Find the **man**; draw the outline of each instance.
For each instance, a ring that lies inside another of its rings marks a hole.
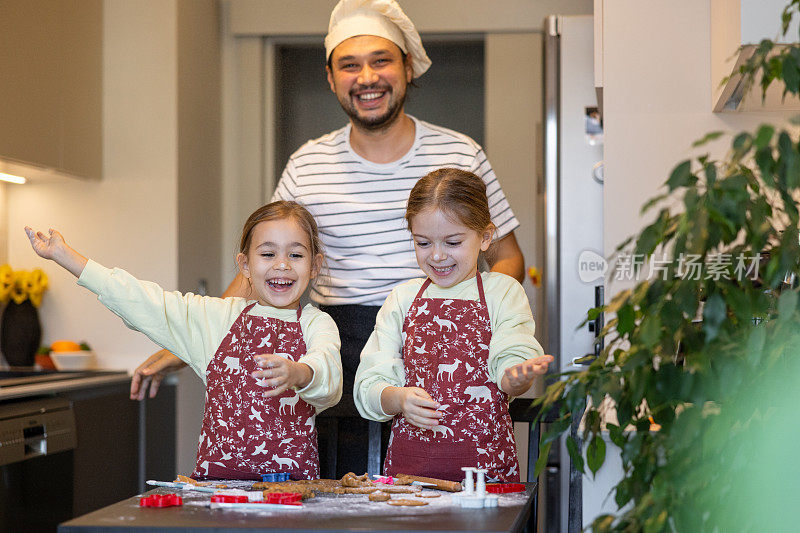
[[[408,195],[415,182],[426,173],[441,167],[456,167],[474,172],[484,180],[497,233],[485,259],[492,270],[523,280],[524,260],[513,232],[518,225],[483,150],[471,138],[408,116],[403,109],[409,83],[428,69],[430,62],[415,27],[394,0],[341,0],[332,12],[325,42],[328,83],[350,120],[348,126],[306,143],[290,157],[272,199],[294,200],[306,206],[317,220],[326,258],[327,274],[312,287],[311,300],[335,319],[341,335],[345,394],[351,393],[360,353],[374,326],[376,313],[393,287],[409,279],[424,276],[416,264],[412,241],[403,220]],[[180,367],[180,360],[161,350],[149,358],[134,373],[130,397],[142,399],[149,385],[153,397],[165,370]],[[366,421],[357,418],[346,425],[355,432],[350,442],[366,451]],[[354,448],[351,460],[363,456],[363,462],[340,461],[344,469],[363,473],[367,455]],[[247,296],[248,288],[240,274],[222,296]]]

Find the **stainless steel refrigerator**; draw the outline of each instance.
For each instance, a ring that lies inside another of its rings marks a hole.
[[[546,247],[543,280],[545,288],[545,350],[555,356],[559,371],[574,369],[573,360],[596,352],[594,327],[580,326],[588,310],[601,302],[603,289],[603,150],[602,118],[594,85],[593,20],[592,16],[550,16],[545,21],[544,50],[544,171],[541,185]],[[579,531],[584,520],[581,484],[583,477],[570,472],[569,456],[562,438],[561,447],[553,447],[545,476],[541,527],[546,531]]]

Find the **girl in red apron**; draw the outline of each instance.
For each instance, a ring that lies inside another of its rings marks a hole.
[[[410,281],[395,288],[378,314],[375,331],[363,351],[354,389],[356,404],[363,416],[376,420],[394,419],[384,469],[385,475],[410,474],[454,480],[463,479],[462,466],[486,468],[490,479],[519,481],[519,469],[512,423],[508,411],[509,398],[527,391],[536,376],[545,373],[552,357],[545,355],[533,335],[534,325],[526,295],[517,281],[501,273],[477,273],[478,255],[489,248],[494,231],[483,181],[470,172],[454,169],[439,169],[422,178],[410,193],[406,217],[413,238],[417,260],[427,279]]]
[[[250,284],[253,301],[240,298],[215,298],[168,292],[152,283],[139,281],[123,270],[104,268],[70,248],[59,233],[51,229],[49,235],[26,228],[34,250],[43,258],[52,259],[78,277],[80,283],[99,295],[100,301],[138,330],[188,363],[206,382],[206,403],[193,478],[258,479],[267,472],[289,472],[292,479],[311,479],[320,477],[315,416],[318,411],[336,404],[341,396],[342,383],[338,330],[330,317],[309,305],[302,309],[298,303],[309,283],[319,272],[322,262],[316,224],[307,210],[293,202],[274,202],[254,211],[245,224],[237,261],[240,271]]]

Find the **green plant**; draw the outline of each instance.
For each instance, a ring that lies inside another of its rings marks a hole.
[[[677,164],[666,182],[666,192],[648,201],[642,212],[658,211],[653,222],[617,248],[618,257],[642,258],[637,268],[645,272],[658,263],[655,275],[616,295],[607,306],[589,311],[588,321],[602,311],[613,316],[601,332],[606,347],[587,369],[563,374],[538,401],[544,413],[558,404],[559,418],[542,437],[538,470],[542,469],[552,443],[575,422],[586,404],[580,443],[568,435],[567,448],[576,468],[596,473],[607,455],[602,430],[621,451],[624,474],[613,495],[620,512],[598,518],[590,527],[599,531],[770,531],[797,526],[789,513],[800,485],[800,463],[793,452],[800,438],[794,378],[800,375],[800,315],[796,277],[800,272],[800,210],[800,147],[792,131],[764,124],[755,131],[733,135],[728,155],[717,161],[706,155]],[[787,93],[800,93],[800,45],[790,45],[776,52],[772,41],[765,41],[740,71],[751,81],[759,78],[763,91],[774,80],[785,83]],[[617,423],[605,423],[599,406],[610,403],[616,408]],[[800,7],[800,0],[793,0],[783,13],[784,31]],[[694,144],[699,147],[723,134],[715,131]],[[686,267],[691,263],[699,266],[699,276]]]

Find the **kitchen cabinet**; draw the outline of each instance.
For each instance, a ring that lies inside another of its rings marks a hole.
[[[125,372],[69,376],[59,380],[42,381],[46,376],[36,376],[28,380],[8,378],[0,384],[0,439],[14,452],[13,430],[21,424],[26,433],[25,457],[0,456],[0,522],[0,533],[23,531],[52,531],[59,522],[90,512],[144,490],[146,479],[174,479],[175,473],[175,385],[163,382],[157,398],[139,402],[129,400],[129,377]]]
[[[102,174],[103,149],[102,138],[102,112],[103,0],[27,0],[23,2],[0,2],[0,142],[0,171],[19,173],[44,169],[74,176],[99,179]]]
[[[175,475],[175,439],[174,424],[175,386],[164,385],[156,398],[140,403],[129,399],[129,382],[127,378],[123,383],[68,391],[58,395],[71,400],[75,414],[77,445],[74,451],[73,516],[78,516],[115,502],[141,490],[146,479],[173,479]]]

